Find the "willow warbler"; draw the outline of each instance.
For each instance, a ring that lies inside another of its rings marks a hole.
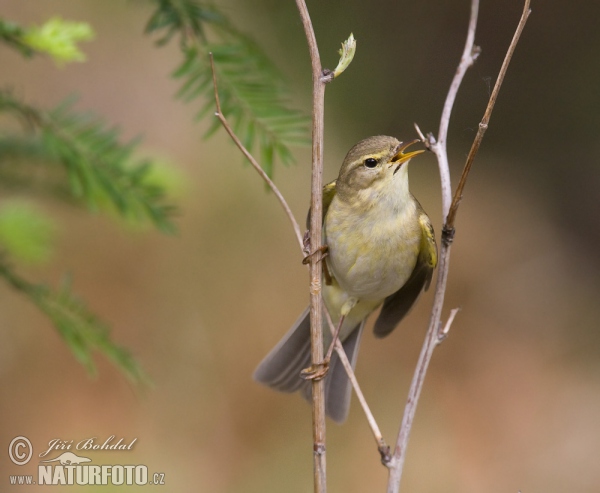
[[[355,366],[361,334],[368,315],[383,305],[374,327],[375,337],[383,337],[389,334],[408,312],[422,291],[428,288],[437,262],[437,249],[431,222],[419,203],[409,191],[408,166],[410,159],[423,151],[403,152],[416,141],[404,144],[393,137],[375,136],[359,142],[348,153],[341,167],[338,178],[324,187],[323,194],[324,210],[323,241],[328,248],[325,260],[326,280],[322,290],[325,305],[335,324],[342,320],[339,336],[350,362]],[[311,384],[300,376],[300,372],[310,365],[310,331],[309,312],[307,308],[284,337],[259,365],[254,375],[256,380],[280,391],[289,392],[300,390],[305,398],[311,399]],[[350,383],[337,355],[333,354],[325,380],[326,413],[335,421],[343,422],[348,415],[351,393]],[[332,342],[332,336],[328,327],[324,327],[325,348]]]

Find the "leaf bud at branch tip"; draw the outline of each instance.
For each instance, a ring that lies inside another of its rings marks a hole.
[[[342,47],[339,51],[340,57],[339,63],[333,72],[333,78],[337,77],[344,72],[349,65],[352,61],[354,57],[356,50],[356,41],[352,33],[351,33],[348,39],[342,43]]]

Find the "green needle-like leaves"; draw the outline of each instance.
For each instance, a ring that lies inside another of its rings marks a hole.
[[[171,219],[174,209],[166,200],[164,188],[153,171],[151,163],[134,159],[135,141],[123,144],[119,141],[119,132],[95,116],[74,111],[72,103],[68,102],[51,111],[45,111],[26,104],[7,91],[0,91],[0,114],[12,115],[22,122],[28,132],[14,135],[0,131],[0,187],[40,191],[32,177],[41,173],[30,173],[33,165],[45,172],[42,189],[69,200],[82,202],[92,209],[109,209],[130,220],[150,222],[163,231],[170,232],[175,229]],[[31,283],[17,274],[6,258],[6,254],[23,261],[39,260],[48,254],[50,227],[28,209],[6,209],[6,204],[0,215],[0,278],[25,295],[44,313],[49,317],[78,360],[84,364],[90,373],[95,373],[92,351],[100,351],[115,363],[132,381],[141,381],[145,378],[140,368],[128,351],[112,342],[108,329],[72,292],[68,282],[55,291],[44,285]]]
[[[99,350],[104,354],[134,382],[148,382],[147,378],[136,361],[128,351],[111,340],[109,331],[106,325],[97,318],[86,306],[83,302],[75,297],[71,290],[69,282],[64,282],[57,291],[41,284],[33,284],[18,275],[4,258],[0,256],[0,274],[13,288],[29,297],[38,308],[50,318],[61,336],[70,348],[75,356],[87,369],[90,374],[94,375],[96,371],[93,355],[93,350]]]
[[[120,143],[117,129],[108,126],[100,119],[90,114],[74,112],[72,102],[67,102],[52,111],[45,112],[21,102],[9,93],[0,91],[0,113],[9,111],[15,114],[38,132],[32,139],[39,139],[43,153],[49,162],[61,163],[66,172],[70,190],[74,197],[85,202],[91,209],[114,208],[121,215],[134,221],[149,220],[162,231],[171,232],[175,229],[171,219],[175,208],[167,203],[163,188],[148,179],[152,165],[147,161],[137,161],[132,157],[137,142]],[[0,165],[2,162],[3,145],[0,145]]]
[[[198,114],[199,118],[212,114],[215,109],[209,53],[213,54],[223,114],[231,121],[235,132],[249,150],[259,148],[261,164],[268,174],[272,175],[275,158],[286,164],[293,162],[290,146],[309,144],[309,118],[299,111],[291,108],[288,92],[282,76],[256,43],[235,29],[224,15],[213,7],[206,6],[194,0],[153,0],[157,7],[146,28],[146,32],[163,34],[157,44],[164,44],[179,33],[184,60],[173,75],[183,83],[177,96],[188,103],[202,97],[204,101]],[[213,134],[220,126],[219,122],[215,119],[205,136]],[[209,41],[208,31],[212,35]]]

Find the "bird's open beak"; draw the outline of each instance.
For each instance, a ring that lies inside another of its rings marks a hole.
[[[398,148],[394,156],[391,161],[393,164],[399,165],[409,160],[413,157],[421,153],[425,152],[425,150],[418,150],[407,153],[403,153],[407,148],[421,141],[418,139],[405,143],[401,143]]]

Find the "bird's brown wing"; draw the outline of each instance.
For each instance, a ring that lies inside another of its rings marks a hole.
[[[422,233],[419,254],[416,265],[408,281],[396,292],[385,299],[382,309],[374,327],[374,333],[376,337],[384,337],[391,333],[409,311],[423,290],[427,290],[431,282],[433,271],[437,263],[437,248],[433,229],[429,218],[424,211],[420,209],[419,221]]]
[[[323,187],[323,206],[322,204],[323,212],[323,220],[333,199],[336,194],[336,180],[334,180]],[[311,213],[310,208],[307,215],[306,228],[310,230],[310,221]]]

